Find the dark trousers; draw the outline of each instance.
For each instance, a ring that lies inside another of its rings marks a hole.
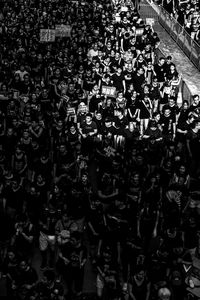
[[[75,267],[69,266],[70,267],[66,267],[66,269],[63,275],[63,278],[67,286],[67,294],[69,297],[74,294],[72,293],[78,294],[76,293],[82,292],[84,276],[84,268]]]

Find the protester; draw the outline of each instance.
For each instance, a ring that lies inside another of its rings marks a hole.
[[[185,257],[193,251],[193,258],[199,259],[199,203],[200,162],[199,157],[200,119],[199,95],[193,95],[192,102],[185,98],[180,108],[176,102],[181,77],[170,55],[166,58],[158,56],[157,48],[160,41],[153,29],[140,18],[139,11],[140,1],[99,1],[95,2],[22,0],[2,2],[0,10],[1,61],[0,66],[0,205],[1,224],[0,239],[1,252],[0,271],[7,280],[8,293],[14,299],[71,299],[84,297],[84,284],[87,280],[88,266],[91,259],[97,298],[110,300],[133,299],[167,299],[180,300],[187,295],[187,287],[194,285],[192,274],[183,271],[187,267],[192,268],[192,257],[188,262]],[[170,13],[174,13],[174,1],[163,1]],[[187,21],[196,18],[187,7]]]

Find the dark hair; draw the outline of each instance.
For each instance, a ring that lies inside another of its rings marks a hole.
[[[86,116],[87,117],[91,117],[92,119],[92,114],[91,113],[87,113]]]
[[[170,55],[166,57],[167,61],[168,59],[171,60],[172,58],[172,56]]]
[[[192,99],[195,99],[197,96],[199,99],[199,95],[197,94],[196,94],[192,96]]]

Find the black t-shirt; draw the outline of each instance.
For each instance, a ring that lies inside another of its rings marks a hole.
[[[116,74],[113,74],[112,78],[113,82],[113,86],[115,86],[118,91],[121,90],[123,90],[123,86],[124,76],[122,73],[120,76]]]
[[[93,121],[89,124],[88,124],[85,122],[82,126],[82,130],[83,134],[86,134],[93,133],[95,129],[96,131],[97,127],[97,126],[95,122]]]
[[[130,70],[125,70],[124,73],[125,81],[127,85],[128,83],[128,85],[132,83],[133,81],[133,70],[129,71]]]
[[[142,90],[142,86],[145,81],[145,76],[143,75],[139,75],[135,73],[133,75],[133,84],[135,89],[137,93],[141,93],[143,89]]]
[[[155,72],[158,79],[158,82],[164,82],[165,80],[165,74],[166,72],[165,67],[164,65],[160,66],[159,64],[155,64],[154,69]]]
[[[161,115],[160,123],[162,127],[163,131],[163,133],[164,135],[173,134],[173,125],[174,121],[173,116],[169,115],[170,116]]]

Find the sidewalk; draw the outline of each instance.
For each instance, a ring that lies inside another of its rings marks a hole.
[[[160,49],[163,53],[166,56],[171,55],[179,73],[183,75],[182,76],[185,82],[190,90],[192,95],[196,94],[200,94],[200,73],[193,64],[183,52],[175,42],[168,34],[162,26],[157,22],[154,27],[154,30],[157,32],[160,39]],[[145,0],[141,1],[147,5],[150,4],[150,5],[157,14],[159,14],[159,8],[155,3],[151,3]],[[141,11],[142,11],[142,7],[141,6]]]

